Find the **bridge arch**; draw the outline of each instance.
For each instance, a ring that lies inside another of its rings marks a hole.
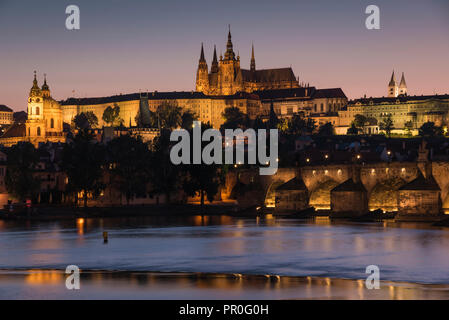
[[[265,194],[265,206],[268,207],[275,207],[275,191],[278,187],[286,182],[282,179],[276,179],[272,181],[268,187]]]
[[[317,183],[316,187],[310,192],[309,204],[317,209],[330,209],[330,205],[331,199],[330,194],[331,190],[340,184],[340,183],[333,179],[330,178],[321,182]]]
[[[387,211],[396,211],[397,209],[398,189],[406,183],[406,181],[400,177],[394,176],[380,181],[378,181],[372,189],[369,196],[368,205],[369,209],[372,210],[381,209]]]

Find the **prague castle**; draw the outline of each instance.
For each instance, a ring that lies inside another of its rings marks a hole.
[[[227,43],[224,58],[221,54],[218,62],[216,49],[215,45],[210,73],[205,58],[203,45],[201,51],[197,72],[196,83],[196,91],[211,95],[231,95],[240,92],[246,92],[250,93],[255,91],[276,89],[299,88],[299,83],[294,74],[292,68],[269,69],[257,70],[256,65],[254,51],[254,46],[252,46],[252,51],[250,65],[250,70],[240,68],[240,57],[235,55],[232,42],[231,33],[229,29]]]
[[[237,107],[251,119],[267,117],[272,106],[279,118],[291,117],[299,113],[316,121],[317,126],[329,122],[333,124],[337,134],[345,134],[357,114],[363,115],[370,120],[366,134],[380,134],[380,124],[385,117],[391,116],[396,133],[404,133],[407,126],[408,133],[412,127],[414,134],[424,122],[432,121],[439,126],[448,125],[449,117],[449,95],[409,96],[404,74],[398,84],[394,71],[388,84],[386,97],[363,98],[349,101],[341,88],[318,89],[298,80],[291,68],[267,69],[257,69],[253,45],[248,69],[241,68],[239,56],[234,53],[230,29],[225,54],[218,59],[215,46],[210,71],[206,62],[203,45],[201,45],[200,57],[196,74],[196,90],[180,92],[153,92],[122,94],[108,97],[76,98],[72,97],[62,101],[53,100],[45,75],[43,85],[39,87],[36,72],[29,92],[27,113],[28,117],[26,121],[17,121],[11,124],[12,110],[4,106],[2,118],[7,119],[3,125],[0,143],[7,146],[23,141],[29,141],[36,145],[42,142],[65,142],[65,133],[63,128],[71,125],[75,116],[83,112],[93,112],[98,120],[98,130],[108,125],[103,120],[103,114],[107,107],[119,107],[123,126],[130,128],[138,126],[137,116],[142,107],[154,111],[164,102],[194,113],[200,121],[211,124],[215,128],[220,128],[224,121],[222,114],[227,107]]]

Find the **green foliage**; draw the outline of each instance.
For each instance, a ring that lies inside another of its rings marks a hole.
[[[437,127],[434,122],[429,121],[429,122],[424,123],[419,129],[419,135],[423,137],[430,137],[439,136],[443,135],[443,131],[441,127]]]
[[[25,200],[28,198],[34,198],[38,193],[40,189],[40,180],[33,175],[37,164],[39,160],[38,152],[30,142],[20,142],[19,143],[9,148],[6,153],[7,155],[7,167],[5,179],[6,188],[8,192],[13,195],[13,197],[21,201]]]
[[[177,102],[175,100],[174,102],[166,100],[161,103],[154,112],[150,110],[150,121],[151,127],[165,129],[174,129],[180,127],[182,123],[182,108],[178,106]]]
[[[199,193],[201,201],[201,205],[202,207],[206,196],[210,203],[218,192],[218,188],[221,181],[221,166],[216,164],[190,164],[183,166],[183,181],[182,185],[185,193],[190,196],[194,196]],[[207,124],[201,126],[202,133],[212,127]],[[193,141],[191,141],[191,155],[193,155]],[[203,148],[208,142],[203,142]]]
[[[171,194],[180,188],[181,170],[180,166],[174,165],[170,159],[170,148],[171,144],[170,139],[170,130],[162,130],[161,135],[155,138],[152,144],[151,165],[148,166],[149,169],[150,181],[155,181],[151,192],[157,193],[161,193],[166,195],[167,202],[170,202],[170,198]]]
[[[91,194],[95,199],[105,187],[102,180],[103,176],[103,166],[105,163],[105,148],[100,144],[95,141],[93,136],[86,128],[79,131],[72,141],[64,146],[63,159],[62,166],[68,178],[68,190],[72,192],[77,196],[78,192],[83,192],[84,196],[84,206],[87,207],[88,194]]]
[[[199,118],[196,115],[196,114],[189,110],[188,110],[184,112],[181,117],[181,128],[188,130],[188,129],[192,128],[193,124],[193,121],[195,121]]]
[[[363,133],[365,133],[365,127],[368,121],[367,117],[364,117],[366,116],[360,114],[356,114],[354,118],[353,124],[354,124],[357,129]]]
[[[120,192],[125,195],[128,206],[130,201],[137,196],[142,196],[146,194],[146,185],[148,178],[146,174],[149,164],[150,152],[147,144],[143,143],[140,137],[139,138],[135,138],[128,135],[124,135],[115,138],[108,143],[107,148],[107,153],[109,164],[109,168],[114,182]]]
[[[391,132],[393,128],[394,124],[390,113],[388,116],[381,121],[380,126],[380,130],[385,131],[386,136],[389,137],[391,136]]]
[[[357,135],[359,131],[354,122],[351,122],[351,126],[348,128],[347,133],[349,135]]]
[[[227,107],[222,114],[222,116],[225,121],[223,125],[222,124],[222,128],[226,129],[230,129],[243,128],[247,125],[247,119],[245,115],[239,108],[235,107]]]
[[[301,114],[296,114],[291,117],[291,118],[287,120],[287,127],[285,131],[282,132],[288,134],[299,135],[312,134],[316,129],[316,125],[314,120],[310,118],[306,118]]]
[[[335,134],[335,130],[333,124],[329,122],[327,122],[319,127],[318,131],[318,135],[325,136],[331,136]]]
[[[91,111],[86,111],[88,112],[82,112],[74,117],[72,122],[74,122],[72,124],[76,129],[81,130],[86,129],[90,129],[94,128],[98,126],[98,119],[95,114]]]
[[[117,104],[113,109],[110,105],[104,110],[102,118],[104,122],[111,126],[117,125],[121,125],[123,122],[119,115],[120,113],[120,108]]]

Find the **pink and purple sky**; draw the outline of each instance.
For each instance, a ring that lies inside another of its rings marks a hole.
[[[249,68],[251,43],[255,45],[256,64],[258,69],[292,66],[295,73],[301,80],[319,88],[341,87],[349,98],[386,95],[386,88],[393,68],[399,81],[401,72],[405,72],[410,95],[449,93],[449,0],[320,0],[308,1],[224,0],[220,1],[206,0],[120,1],[116,0],[26,1],[0,0],[0,104],[8,105],[16,111],[25,110],[28,93],[32,83],[33,71],[37,69],[40,86],[45,72],[54,98],[60,100],[74,95],[78,97],[92,97],[136,92],[140,90],[159,91],[189,91],[195,89],[195,76],[202,41],[210,68],[214,43],[219,53],[225,50],[228,23],[231,27],[235,51],[240,53],[242,68]],[[70,31],[65,28],[65,7],[71,4],[79,5],[81,13],[81,30]],[[365,26],[365,8],[372,3],[380,7],[381,30],[367,30]]]

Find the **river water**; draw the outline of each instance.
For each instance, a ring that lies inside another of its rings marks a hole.
[[[449,228],[440,228],[422,224],[385,222],[371,223],[332,222],[325,218],[310,220],[277,219],[269,215],[261,218],[235,218],[224,216],[165,217],[80,219],[55,222],[28,222],[0,221],[0,298],[28,298],[57,297],[68,294],[60,288],[55,291],[50,290],[50,285],[63,283],[63,270],[69,265],[76,265],[85,272],[83,276],[93,289],[95,281],[101,274],[105,287],[80,298],[115,297],[106,286],[120,283],[130,294],[130,298],[142,297],[142,286],[139,290],[131,288],[133,274],[145,284],[152,279],[153,288],[160,288],[155,292],[144,290],[146,298],[169,298],[204,297],[204,293],[196,295],[198,287],[195,281],[204,281],[204,286],[214,290],[213,282],[218,279],[232,287],[236,282],[227,275],[235,278],[252,279],[248,289],[238,292],[261,292],[254,283],[271,283],[282,276],[284,283],[296,283],[299,287],[292,296],[287,289],[262,295],[252,294],[251,298],[313,298],[320,297],[335,298],[318,291],[309,297],[298,293],[301,279],[310,285],[313,279],[325,279],[326,283],[343,279],[351,279],[349,287],[356,293],[362,279],[367,277],[365,270],[368,265],[379,266],[381,280],[385,282],[407,282],[409,286],[425,284],[441,287],[444,292],[449,286]],[[215,291],[216,295],[210,295],[205,297],[226,298],[226,293]],[[167,274],[171,280],[161,283],[161,273]],[[110,240],[104,244],[102,234],[106,230]],[[187,281],[190,285],[178,287],[181,278]],[[198,278],[197,272],[208,275]],[[343,297],[353,298],[352,293]],[[250,298],[244,294],[241,298]]]

